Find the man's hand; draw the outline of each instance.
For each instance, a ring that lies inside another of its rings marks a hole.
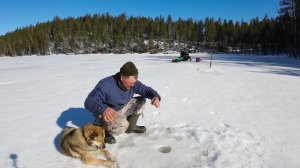
[[[104,111],[102,115],[103,116],[103,120],[106,122],[110,123],[114,123],[116,119],[116,115],[117,115],[115,110],[109,107],[107,107]]]
[[[154,97],[151,101],[151,104],[158,108],[160,105],[160,101],[158,97]]]

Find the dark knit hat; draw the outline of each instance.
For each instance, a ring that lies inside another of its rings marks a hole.
[[[138,69],[136,67],[134,63],[129,61],[130,62],[126,62],[120,69],[120,74],[126,76],[138,76]]]

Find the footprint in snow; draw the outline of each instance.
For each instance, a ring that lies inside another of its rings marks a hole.
[[[216,115],[218,115],[218,113],[212,111],[209,113]]]
[[[188,97],[186,97],[181,100],[182,102],[186,102],[188,99]]]
[[[189,127],[189,124],[185,123],[180,123],[182,124],[178,124],[173,127],[177,128],[184,128]]]
[[[126,136],[125,138],[118,140],[118,146],[119,148],[130,147],[134,147],[135,145],[134,140],[132,136]]]
[[[218,125],[225,128],[229,128],[230,126],[224,123],[218,123]]]
[[[156,116],[160,114],[160,112],[156,111],[155,111],[151,114],[154,116]]]
[[[14,83],[9,81],[7,82],[0,82],[0,85],[8,85]]]

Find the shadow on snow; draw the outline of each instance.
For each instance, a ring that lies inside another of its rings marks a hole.
[[[56,122],[57,124],[62,130],[68,127],[68,123],[70,123],[73,125],[78,127],[79,128],[83,126],[85,124],[89,122],[93,122],[94,118],[91,112],[90,112],[83,108],[69,108],[61,113]],[[55,148],[59,151],[59,140],[61,132],[54,138],[53,144],[54,143]]]

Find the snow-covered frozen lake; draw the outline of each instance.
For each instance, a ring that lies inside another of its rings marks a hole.
[[[84,165],[80,160],[64,156],[58,152],[57,143],[61,130],[67,126],[81,127],[85,123],[94,121],[90,112],[86,111],[83,106],[84,100],[100,79],[115,74],[126,61],[133,61],[139,70],[139,81],[157,90],[162,97],[161,108],[152,107],[148,99],[146,110],[138,124],[145,125],[148,129],[146,133],[141,135],[131,134],[123,134],[116,137],[117,143],[106,147],[118,158],[118,168],[204,168],[208,167],[219,168],[239,168],[243,167],[256,168],[260,167],[281,168],[295,168],[300,167],[300,88],[300,61],[281,56],[214,55],[211,69],[209,68],[210,54],[200,53],[191,56],[203,58],[203,62],[189,62],[171,63],[170,59],[174,58],[179,54],[158,54],[154,55],[144,54],[128,54],[124,55],[108,54],[104,55],[32,56],[11,58],[7,57],[0,58],[0,135],[0,167],[25,168],[69,168],[94,167]],[[160,147],[169,147],[170,153],[159,152]]]

